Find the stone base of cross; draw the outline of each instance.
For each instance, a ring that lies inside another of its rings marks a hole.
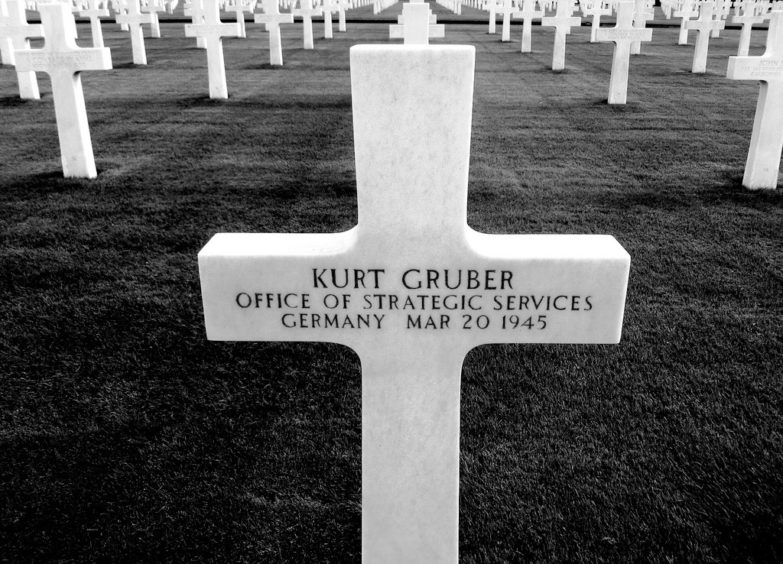
[[[613,237],[598,235],[490,235],[476,232],[467,226],[467,192],[475,50],[472,46],[368,45],[352,47],[350,56],[359,225],[349,231],[335,234],[216,234],[198,255],[207,335],[210,340],[332,342],[350,346],[361,358],[362,374],[362,560],[368,563],[457,563],[458,556],[460,379],[463,358],[473,347],[493,343],[617,343],[620,337],[630,257]]]
[[[783,10],[774,10],[771,14],[765,53],[759,57],[730,57],[726,77],[736,80],[760,80],[760,87],[749,150],[743,178],[743,186],[751,190],[762,189],[775,189],[778,181],[780,163],[783,150],[783,84]]]
[[[113,68],[109,48],[79,48],[76,44],[76,28],[69,5],[61,3],[39,3],[39,10],[46,40],[42,49],[21,50],[16,52],[17,70],[23,72],[46,72],[50,77],[60,146],[63,171],[65,177],[93,178],[97,176],[81,82],[80,72],[88,70],[107,70]]]

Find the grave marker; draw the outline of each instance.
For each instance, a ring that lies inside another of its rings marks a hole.
[[[302,17],[303,21],[303,49],[314,49],[312,26],[312,16],[322,14],[321,7],[313,7],[313,0],[299,0],[299,8],[291,11],[293,15]]]
[[[100,17],[110,17],[107,0],[85,0],[87,8],[79,11],[78,14],[81,17],[86,17],[90,19],[91,31],[93,47],[99,48],[104,46]]]
[[[147,63],[142,24],[151,22],[151,15],[140,12],[140,0],[122,0],[122,5],[125,13],[118,13],[115,18],[115,22],[127,25],[130,33],[132,48],[132,59],[134,64],[141,65],[146,65]]]
[[[113,68],[109,48],[79,48],[76,44],[75,24],[69,5],[61,3],[39,3],[39,10],[46,40],[43,48],[16,51],[17,70],[23,72],[30,71],[45,72],[50,76],[64,176],[71,177],[93,178],[97,176],[85,106],[80,73],[87,70],[107,70]]]
[[[765,53],[761,56],[730,57],[727,72],[727,77],[734,80],[760,80],[760,87],[749,150],[743,178],[743,186],[749,189],[776,189],[779,169],[783,147],[783,73],[783,10],[774,10],[771,14]]]
[[[332,342],[352,347],[362,361],[362,557],[364,562],[457,562],[458,555],[459,426],[460,380],[463,357],[474,347],[491,343],[617,343],[620,337],[630,257],[613,237],[597,235],[487,235],[467,226],[467,192],[475,50],[473,46],[365,45],[351,48],[351,77],[359,221],[351,231],[331,234],[216,234],[198,254],[207,335],[210,340]]]
[[[191,0],[185,4],[184,15],[191,17],[191,23],[195,25],[204,24],[203,7],[202,0]],[[202,37],[197,37],[197,48],[206,49],[206,40]]]
[[[590,42],[593,43],[597,41],[596,36],[598,29],[600,29],[600,17],[605,15],[609,17],[612,13],[612,7],[607,3],[602,0],[591,0],[583,5],[582,11],[585,16],[592,16]]]
[[[0,64],[12,65],[14,48],[10,38],[0,35]],[[2,0],[0,0],[0,23],[8,17],[5,4]]]
[[[485,0],[484,9],[489,12],[488,31],[489,34],[495,34],[496,32],[497,5],[497,0]]]
[[[346,17],[345,12],[353,7],[352,0],[336,0],[336,2],[338,13],[338,32],[346,32]]]
[[[324,39],[333,39],[332,13],[337,11],[335,0],[322,0],[321,7],[323,13],[324,31]]]
[[[30,49],[29,38],[43,37],[44,33],[43,26],[28,24],[26,19],[25,4],[23,0],[8,0],[3,4],[7,14],[0,18],[0,38],[6,38],[12,43],[8,52],[9,64],[16,65],[15,51]],[[21,99],[41,99],[36,76],[34,71],[21,71],[17,68],[16,73]]]
[[[740,9],[738,6],[736,14],[732,19],[732,23],[738,24],[742,25],[739,42],[737,56],[747,56],[749,52],[749,48],[753,24],[758,24],[762,23],[769,18],[769,14],[765,13],[758,15],[755,13],[756,3],[749,0],[744,3],[744,11],[740,16]]]
[[[159,12],[163,12],[167,10],[165,3],[160,0],[145,0],[141,7],[143,13],[149,14],[150,18],[150,35],[154,38],[161,38]]]
[[[635,9],[633,0],[621,1],[617,5],[617,24],[612,28],[605,28],[599,29],[596,37],[599,42],[611,41],[615,43],[610,81],[608,100],[608,104],[626,104],[627,89],[631,47],[634,41],[651,41],[652,35],[652,29],[638,29],[633,25]]]
[[[203,14],[206,21],[202,24],[186,24],[184,34],[188,37],[202,37],[206,44],[208,67],[209,97],[213,99],[228,99],[225,68],[222,45],[222,37],[237,37],[238,31],[235,24],[220,22],[219,0],[202,0]]]
[[[647,7],[647,0],[635,0],[635,4],[633,18],[633,27],[636,29],[645,29],[647,20],[654,18],[654,10]],[[631,45],[630,54],[637,55],[641,53],[641,41],[634,41]]]
[[[679,10],[674,12],[674,17],[681,17],[680,30],[678,40],[678,45],[688,45],[688,33],[689,29],[688,25],[690,18],[697,17],[698,15],[698,9],[696,4],[696,0],[682,0]]]
[[[712,29],[716,26],[724,27],[726,22],[714,20],[712,16],[713,7],[711,2],[708,0],[701,5],[699,20],[693,21],[687,21],[687,29],[697,29],[699,31],[695,47],[692,68],[692,73],[705,73],[707,61],[710,35]]]
[[[502,26],[501,42],[510,42],[510,22],[512,14],[516,11],[514,0],[502,0],[502,5],[501,12],[503,16]]]
[[[571,26],[579,26],[581,22],[581,18],[577,16],[572,16],[573,8],[572,0],[559,0],[558,2],[555,16],[542,18],[542,26],[551,27],[555,27],[555,33],[553,55],[552,70],[559,71],[564,69],[566,42],[566,37],[570,32]]]
[[[532,53],[532,23],[533,19],[541,19],[544,15],[543,9],[539,10],[536,8],[537,4],[537,0],[522,0],[522,10],[514,13],[512,16],[522,18],[523,22],[523,26],[521,44],[521,53]]]
[[[255,23],[264,23],[269,34],[270,65],[282,65],[283,63],[280,27],[280,23],[293,23],[294,19],[294,15],[290,13],[280,14],[277,0],[263,0],[264,14],[255,14],[254,19]]]
[[[445,25],[436,23],[436,17],[432,14],[428,4],[420,0],[412,0],[403,4],[403,14],[397,19],[402,23],[389,25],[390,39],[403,39],[405,44],[427,45],[430,38],[445,38]]]

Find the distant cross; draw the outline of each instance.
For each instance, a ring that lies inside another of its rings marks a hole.
[[[222,43],[222,37],[237,37],[238,30],[235,24],[220,22],[219,0],[202,0],[203,14],[206,21],[202,24],[189,24],[185,26],[185,36],[190,37],[202,37],[206,43],[208,70],[209,96],[213,99],[224,99],[228,98]]]
[[[430,38],[443,38],[445,34],[445,25],[436,23],[436,16],[432,14],[428,3],[418,0],[412,0],[403,4],[402,15],[397,19],[403,23],[389,25],[390,39],[403,39],[403,44],[422,45],[427,45]]]
[[[184,14],[190,17],[193,25],[204,24],[204,17],[203,0],[191,0],[186,5],[184,9]],[[197,37],[197,47],[204,49],[206,48],[206,40],[202,37]]]
[[[279,13],[278,0],[262,0],[264,12],[263,14],[255,14],[254,19],[255,23],[264,23],[269,34],[270,65],[274,65],[279,66],[283,64],[282,49],[280,27],[280,23],[293,23],[294,19],[293,15],[289,13],[283,14]]]
[[[460,386],[463,358],[473,347],[495,343],[614,343],[619,342],[630,257],[614,238],[604,235],[491,235],[473,231],[466,222],[475,48],[471,46],[426,46],[365,45],[351,47],[351,75],[359,225],[347,232],[330,234],[216,234],[198,255],[207,336],[210,340],[231,341],[333,342],[351,347],[360,357],[362,408],[362,560],[367,563],[457,563],[458,555]]]
[[[141,12],[150,14],[150,19],[151,37],[156,38],[161,38],[159,13],[167,10],[165,3],[161,0],[145,0],[141,7]]]
[[[739,7],[732,19],[732,23],[738,24],[742,25],[739,42],[737,56],[747,56],[749,52],[749,48],[753,24],[758,24],[762,23],[770,17],[768,13],[764,13],[758,16],[755,12],[755,2],[745,2],[742,15],[740,15]]]
[[[353,7],[352,0],[336,0],[336,2],[338,13],[338,32],[346,32],[346,17],[345,12]]]
[[[687,24],[688,29],[694,29],[699,31],[695,47],[692,68],[692,73],[705,73],[707,61],[710,35],[712,29],[716,26],[724,27],[725,22],[714,20],[712,16],[713,8],[711,1],[707,0],[701,4],[700,16],[698,20],[694,21],[689,21]]]
[[[333,37],[332,14],[338,10],[335,0],[322,0],[321,8],[323,12],[324,32],[324,39],[332,39]]]
[[[502,0],[501,8],[501,12],[503,16],[502,26],[501,42],[510,42],[510,26],[511,18],[516,9],[514,0]]]
[[[593,43],[597,41],[596,36],[597,31],[600,27],[600,16],[610,16],[612,13],[612,9],[610,5],[602,0],[592,0],[592,1],[584,5],[582,11],[584,15],[592,17],[591,24],[591,31],[590,42]]]
[[[12,43],[8,53],[11,65],[16,64],[15,51],[30,49],[29,38],[43,37],[44,32],[43,26],[28,24],[26,19],[25,4],[23,0],[6,0],[4,7],[8,10],[6,16],[0,16],[0,38],[6,38]],[[36,76],[34,71],[20,71],[17,67],[16,72],[20,95],[20,99],[40,99],[40,95]]]
[[[680,30],[678,38],[678,45],[688,45],[688,32],[689,30],[688,23],[691,18],[698,16],[698,9],[696,4],[696,0],[682,0],[679,10],[674,12],[674,16],[681,18]]]
[[[131,39],[133,63],[139,65],[146,65],[147,62],[142,24],[148,24],[152,21],[150,14],[143,14],[140,10],[140,0],[122,0],[123,8],[128,11],[126,14],[118,13],[115,19],[117,23],[128,25]]]
[[[648,7],[647,0],[635,0],[635,3],[633,17],[633,27],[636,29],[645,29],[647,20],[654,18],[654,11]],[[637,55],[641,53],[641,41],[633,41],[630,48],[630,54]]]
[[[496,32],[497,4],[497,0],[485,0],[484,7],[489,13],[488,30],[488,34],[495,34]]]
[[[512,14],[516,18],[522,18],[523,22],[523,26],[521,42],[521,53],[530,53],[532,50],[532,25],[533,19],[541,19],[544,15],[544,11],[537,9],[537,0],[521,0],[521,10]],[[519,6],[519,1],[517,5]]]
[[[314,49],[312,25],[312,16],[322,14],[321,7],[313,7],[313,0],[299,0],[299,8],[291,11],[293,15],[302,17],[303,23],[303,48],[309,50]]]
[[[730,57],[726,77],[736,80],[760,80],[760,91],[757,104],[749,150],[742,185],[749,189],[775,189],[777,185],[779,169],[783,147],[783,72],[783,10],[771,11],[771,19],[767,36],[765,53],[761,56],[744,56]]]
[[[256,4],[255,0],[234,0],[227,6],[227,10],[235,12],[237,28],[237,37],[246,38],[245,12],[253,13],[255,9]]]
[[[631,46],[634,41],[651,41],[652,35],[652,29],[638,29],[633,24],[635,9],[633,0],[621,1],[617,5],[617,22],[615,27],[598,29],[597,40],[601,42],[612,40],[615,44],[610,81],[608,100],[608,104],[622,104],[626,103]]]
[[[555,16],[542,18],[542,26],[551,27],[555,27],[555,33],[553,55],[552,70],[557,71],[563,70],[565,66],[566,35],[570,34],[571,27],[580,25],[582,19],[577,16],[572,16],[573,8],[572,0],[559,0]]]
[[[115,13],[115,22],[119,24],[122,31],[127,31],[130,29],[128,25],[129,24],[117,22],[116,17],[119,15],[127,13],[127,9],[125,9],[123,0],[111,0],[111,6]]]
[[[92,40],[93,47],[99,48],[104,46],[102,30],[100,19],[102,17],[110,17],[110,13],[107,4],[107,0],[85,0],[86,9],[83,9],[78,12],[79,17],[86,17],[90,19]]]
[[[713,17],[716,22],[724,22],[724,26],[713,26],[711,33],[711,38],[720,38],[720,32],[725,26],[725,22],[722,21],[727,17],[730,12],[731,0],[712,0],[713,4]]]
[[[12,66],[14,47],[11,39],[0,34],[0,63]],[[0,0],[0,23],[8,18],[5,2]]]
[[[56,117],[64,176],[71,177],[93,178],[97,176],[81,82],[80,72],[90,70],[107,70],[113,68],[109,48],[79,48],[76,44],[76,36],[73,16],[68,5],[61,3],[40,3],[38,7],[44,29],[45,43],[42,49],[22,50],[15,52],[17,71],[46,72],[50,77]]]

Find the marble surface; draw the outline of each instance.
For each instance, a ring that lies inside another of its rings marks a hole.
[[[467,197],[475,49],[471,46],[368,45],[352,47],[350,56],[359,225],[347,232],[327,234],[215,234],[198,256],[208,339],[242,341],[324,341],[345,344],[358,352],[362,367],[362,549],[364,562],[457,562],[458,553],[459,441],[460,372],[464,356],[472,348],[487,343],[616,343],[620,338],[630,257],[615,239],[607,235],[489,235],[476,232],[467,226]]]

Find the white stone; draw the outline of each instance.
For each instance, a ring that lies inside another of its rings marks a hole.
[[[204,17],[203,12],[204,12],[202,0],[191,0],[185,5],[184,14],[191,17],[191,21],[193,25],[204,24]],[[197,37],[197,47],[204,49],[206,48],[206,40],[202,37]]]
[[[353,8],[353,4],[352,0],[336,0],[337,7],[338,11],[338,32],[346,32],[346,16],[345,14],[346,10]]]
[[[591,31],[590,42],[592,43],[597,41],[596,36],[598,29],[600,29],[600,17],[605,15],[608,16],[612,14],[612,9],[610,5],[602,0],[592,0],[583,4],[582,12],[585,16],[592,17],[591,24]]]
[[[141,11],[150,15],[150,35],[154,38],[161,38],[159,13],[167,11],[167,5],[161,0],[145,0],[141,6]]]
[[[110,13],[108,9],[107,0],[85,0],[86,9],[83,9],[78,12],[79,17],[86,17],[90,19],[93,47],[99,48],[104,46],[102,30],[100,19],[102,17],[109,17]]]
[[[632,0],[618,2],[617,9],[617,22],[615,27],[599,29],[596,36],[597,41],[602,42],[611,41],[615,43],[608,99],[609,104],[626,104],[629,67],[632,42],[638,41],[652,41],[652,29],[638,29],[633,24],[635,8]]]
[[[445,38],[445,25],[436,23],[435,15],[432,15],[428,4],[421,2],[405,2],[403,6],[403,12],[398,20],[402,23],[389,25],[389,39],[403,39],[403,44],[416,45],[427,45],[430,38]]]
[[[291,11],[293,15],[302,17],[303,23],[303,48],[309,50],[314,49],[312,25],[312,16],[322,14],[321,7],[313,7],[313,0],[299,0],[299,8]]]
[[[555,16],[542,18],[542,26],[549,27],[555,27],[555,34],[553,51],[552,70],[559,71],[565,69],[565,59],[566,37],[570,32],[571,27],[580,25],[582,19],[577,16],[572,16],[573,8],[572,0],[559,0],[558,3]]]
[[[467,193],[475,49],[471,46],[365,45],[351,48],[351,75],[359,225],[347,232],[328,234],[216,234],[198,255],[207,338],[234,341],[314,341],[340,343],[357,351],[362,367],[362,560],[368,563],[456,563],[458,556],[459,430],[460,377],[463,358],[473,347],[490,343],[617,343],[620,338],[630,257],[614,238],[604,235],[489,235],[473,231],[467,224]]]
[[[280,30],[280,23],[293,23],[294,19],[293,14],[288,13],[284,14],[279,13],[279,9],[277,0],[263,0],[264,14],[255,14],[254,19],[255,23],[264,23],[269,34],[270,64],[279,66],[283,64],[282,48]]]
[[[8,65],[13,65],[13,56],[14,48],[11,39],[0,35],[0,63]],[[0,22],[8,18],[5,3],[1,0],[0,1]]]
[[[489,12],[488,27],[488,34],[495,34],[496,32],[497,5],[497,0],[485,0],[484,9]]]
[[[219,0],[202,0],[203,15],[205,19],[204,24],[189,24],[185,26],[185,36],[190,37],[200,37],[205,40],[207,53],[209,93],[210,99],[224,99],[228,98],[222,43],[222,37],[238,37],[238,31],[235,24],[221,22],[219,10]]]
[[[696,0],[683,0],[679,10],[674,12],[674,16],[681,18],[680,30],[678,40],[678,45],[688,45],[688,30],[689,32],[688,23],[689,19],[698,16],[698,9],[696,4]]]
[[[522,53],[527,53],[532,52],[532,23],[534,19],[541,19],[544,15],[543,9],[537,9],[537,0],[521,0],[522,6],[520,11],[513,13],[514,18],[521,18],[523,21],[523,29],[520,49]]]
[[[11,45],[8,51],[9,64],[15,64],[15,50],[25,50],[30,48],[29,38],[43,37],[44,31],[42,25],[34,25],[28,24],[26,19],[25,4],[23,0],[6,0],[2,8],[6,10],[5,15],[0,16],[0,39],[6,39],[10,41]],[[41,99],[35,72],[16,69],[17,80],[21,99]]]
[[[646,21],[654,17],[654,13],[653,9],[648,8],[647,0],[635,0],[633,19],[633,27],[637,29],[644,29],[646,26]],[[630,48],[630,54],[637,55],[641,53],[641,41],[633,41]]]
[[[743,186],[749,189],[775,189],[777,185],[781,155],[783,148],[783,88],[783,10],[774,10],[771,14],[765,53],[758,57],[730,57],[726,77],[736,80],[760,80],[760,91],[756,109],[750,145],[743,178]]]
[[[712,16],[713,10],[712,4],[709,1],[702,4],[699,19],[695,21],[688,21],[686,25],[688,29],[694,29],[699,31],[694,51],[694,56],[692,66],[692,73],[706,73],[706,68],[708,55],[709,41],[712,29],[717,26],[721,27],[725,26],[725,22],[714,20]]]
[[[69,5],[60,3],[40,3],[38,7],[44,29],[45,43],[42,49],[21,50],[16,52],[16,65],[19,72],[31,71],[45,72],[50,76],[64,176],[73,177],[93,178],[97,176],[81,82],[80,72],[88,70],[107,70],[113,68],[109,48],[79,48],[76,44],[75,24]]]
[[[514,0],[502,0],[501,8],[500,12],[503,14],[501,37],[501,42],[510,42],[510,26],[511,18],[516,9]]]
[[[150,24],[151,20],[150,14],[143,14],[140,10],[140,0],[122,0],[123,8],[127,13],[118,13],[115,18],[117,23],[124,24],[128,26],[131,38],[133,63],[139,65],[146,65],[147,61],[142,24]]]
[[[769,14],[765,13],[758,15],[755,12],[756,2],[745,2],[745,9],[741,16],[737,7],[737,14],[732,19],[732,23],[742,25],[739,42],[737,56],[747,56],[749,52],[749,48],[753,24],[758,24],[762,23],[769,18]]]

